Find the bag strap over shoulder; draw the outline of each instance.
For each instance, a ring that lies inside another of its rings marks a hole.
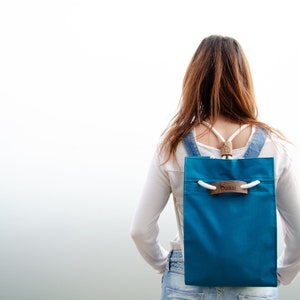
[[[244,158],[254,158],[258,157],[264,145],[267,135],[267,133],[265,129],[261,127],[257,127],[251,139],[247,149],[244,155]],[[204,123],[204,125],[208,126],[214,133],[224,144],[222,151],[222,154],[228,158],[231,152],[230,147],[231,142],[242,130],[248,126],[248,125],[243,126],[239,129],[226,141],[224,139],[209,123]],[[202,156],[197,146],[193,132],[192,130],[184,137],[183,142],[189,157],[190,156]]]
[[[202,124],[208,127],[216,136],[221,142],[222,143],[221,150],[221,154],[222,158],[226,158],[227,159],[232,158],[232,142],[235,137],[243,130],[249,126],[249,124],[244,124],[238,128],[226,141],[224,138],[212,125],[207,122],[203,121]]]

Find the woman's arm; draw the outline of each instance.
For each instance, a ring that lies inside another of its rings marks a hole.
[[[144,259],[155,269],[160,272],[164,272],[167,263],[168,251],[162,247],[158,239],[159,233],[158,218],[165,207],[169,199],[171,191],[168,175],[164,168],[160,164],[159,156],[157,150],[151,163],[143,190],[131,224],[131,236],[135,243],[138,250]]]
[[[287,285],[296,277],[300,270],[300,183],[299,181],[300,177],[298,176],[299,170],[296,169],[300,167],[295,160],[291,160],[288,164],[287,168],[285,168],[279,179],[277,186],[277,207],[282,220],[284,240],[284,248],[278,260],[278,274],[280,283]],[[288,155],[284,160],[289,160]]]

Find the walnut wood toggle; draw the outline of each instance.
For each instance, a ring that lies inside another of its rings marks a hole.
[[[223,143],[221,147],[221,156],[232,157],[232,142],[230,141],[227,141],[223,142]]]
[[[242,189],[241,186],[247,183],[243,181],[229,180],[231,181],[226,181],[210,183],[217,188],[214,190],[210,190],[210,195],[215,195],[225,193],[235,193],[248,194],[248,189]]]

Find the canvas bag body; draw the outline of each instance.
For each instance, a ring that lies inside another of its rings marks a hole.
[[[274,161],[272,157],[262,158],[257,157],[264,142],[265,134],[264,130],[257,130],[243,159],[221,159],[202,157],[199,152],[195,153],[195,142],[191,134],[184,142],[190,156],[185,157],[183,210],[184,224],[183,228],[184,244],[184,255],[185,283],[189,285],[210,286],[277,286],[277,235],[276,212],[276,201],[274,177]],[[246,182],[251,182],[259,180],[260,184],[248,189],[247,194],[235,193],[223,193],[211,196],[209,190],[198,184],[199,179],[209,184],[236,180]]]

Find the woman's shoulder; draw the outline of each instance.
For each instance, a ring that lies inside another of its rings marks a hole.
[[[174,155],[169,156],[166,150],[163,146],[163,140],[164,139],[160,138],[156,146],[156,151],[155,155],[158,163],[160,166],[168,171],[173,171],[177,172],[178,171],[182,172],[183,170],[185,157],[187,156],[187,153],[185,148],[183,142],[179,142],[175,151]]]
[[[261,154],[261,156],[270,156],[275,158],[275,162],[278,164],[289,165],[292,161],[296,160],[298,149],[296,145],[291,141],[287,140],[286,138],[282,137],[276,133],[272,132],[267,136],[267,137],[263,148]]]

